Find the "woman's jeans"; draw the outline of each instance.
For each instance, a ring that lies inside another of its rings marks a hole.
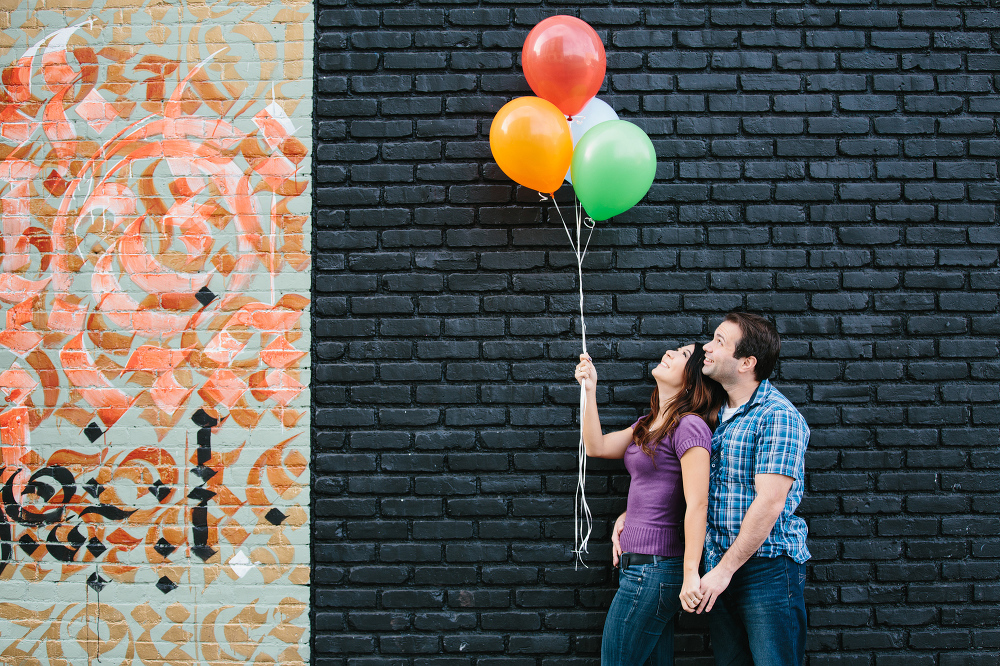
[[[624,567],[619,570],[619,588],[609,608],[603,634],[601,654],[601,666],[673,666],[673,648],[674,618],[680,608],[679,595],[683,580],[682,557],[678,556],[657,563]]]
[[[804,593],[806,567],[785,556],[770,558],[753,556],[734,575],[728,588],[720,597],[708,617],[716,666],[802,666],[805,662],[806,616]]]

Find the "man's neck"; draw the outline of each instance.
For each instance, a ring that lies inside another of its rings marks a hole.
[[[747,383],[742,383],[731,386],[725,387],[728,397],[728,408],[738,408],[745,404],[750,400],[760,383],[761,382],[754,381]]]

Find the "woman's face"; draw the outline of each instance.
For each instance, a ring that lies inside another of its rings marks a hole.
[[[651,374],[657,381],[671,387],[678,388],[684,387],[685,366],[696,348],[693,343],[673,350],[669,350],[662,356],[659,364],[654,367]]]

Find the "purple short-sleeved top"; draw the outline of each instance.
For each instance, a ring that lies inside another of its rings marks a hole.
[[[627,503],[627,517],[625,526],[620,536],[620,542],[623,552],[628,552],[667,556],[683,556],[683,536],[682,525],[685,506],[680,463],[681,456],[692,447],[701,446],[711,453],[712,432],[703,419],[695,415],[685,415],[673,433],[659,442],[655,450],[655,462],[635,443],[630,444],[624,455],[625,466],[631,477]]]

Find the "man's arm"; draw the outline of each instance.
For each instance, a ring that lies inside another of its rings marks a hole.
[[[757,495],[749,507],[741,524],[738,535],[717,566],[703,576],[701,580],[702,601],[698,608],[698,613],[711,611],[717,598],[728,586],[733,575],[760,547],[769,535],[782,511],[793,482],[793,478],[779,474],[755,474],[754,481]]]

